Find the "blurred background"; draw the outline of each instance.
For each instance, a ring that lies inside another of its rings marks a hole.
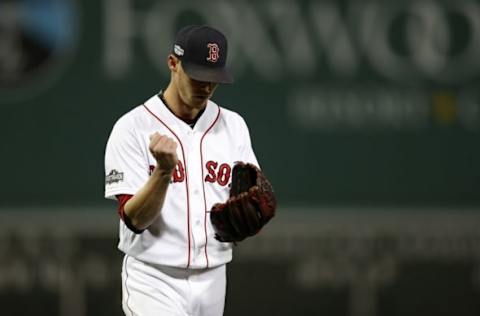
[[[262,167],[274,186],[280,202],[277,217],[257,236],[238,245],[231,263],[225,315],[315,315],[344,316],[449,315],[461,316],[480,315],[480,143],[480,0],[439,1],[429,0],[384,1],[378,0],[234,0],[169,1],[165,0],[0,0],[0,177],[0,315],[43,315],[56,316],[121,315],[120,252],[116,249],[118,220],[115,203],[103,199],[104,181],[103,158],[106,141],[113,125],[121,115],[167,86],[169,75],[165,62],[177,29],[188,23],[206,23],[223,30],[229,39],[229,64],[236,78],[235,85],[219,87],[214,99],[218,104],[241,113],[249,124],[253,145]]]

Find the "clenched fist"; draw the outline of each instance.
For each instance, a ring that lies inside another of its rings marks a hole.
[[[150,136],[150,140],[149,149],[153,156],[157,162],[157,168],[164,172],[168,174],[172,173],[177,164],[178,159],[176,151],[177,147],[177,143],[173,139],[168,137],[164,135],[161,135],[157,132]]]

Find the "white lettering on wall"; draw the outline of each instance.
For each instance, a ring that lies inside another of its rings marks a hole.
[[[432,0],[392,2],[374,1],[362,2],[345,0],[346,8],[335,1],[280,1],[276,0],[253,2],[244,0],[232,1],[211,0],[198,2],[154,2],[148,7],[138,8],[133,0],[105,0],[105,32],[103,57],[106,74],[110,79],[126,79],[133,68],[136,54],[143,51],[154,68],[166,76],[165,58],[170,50],[177,18],[186,12],[194,12],[210,24],[223,30],[229,38],[229,62],[237,77],[255,76],[260,80],[311,79],[318,78],[326,70],[341,78],[354,78],[368,73],[397,82],[412,84],[424,81],[452,84],[461,84],[479,75],[480,67],[480,3],[473,0],[440,3]],[[456,38],[460,35],[450,19],[453,13],[468,29],[470,35],[458,52],[451,53]],[[392,36],[405,42],[407,52],[400,52],[392,43]],[[392,29],[398,18],[405,18],[400,33],[392,35]]]

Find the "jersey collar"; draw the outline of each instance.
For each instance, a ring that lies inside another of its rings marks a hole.
[[[173,114],[161,100],[157,95],[153,95],[150,99],[146,101],[144,105],[154,114],[159,118],[172,129],[183,134],[187,133],[192,130],[190,126],[182,120]],[[193,129],[193,131],[203,133],[207,131],[216,121],[220,113],[220,108],[217,104],[210,100],[208,100],[207,105],[202,115],[198,119]]]

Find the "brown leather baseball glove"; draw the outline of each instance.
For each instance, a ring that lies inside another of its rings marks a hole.
[[[241,241],[247,237],[257,234],[264,225],[275,215],[276,207],[276,198],[272,186],[261,171],[255,165],[247,163],[237,162],[232,171],[232,180],[229,199],[224,203],[218,203],[213,206],[210,213],[210,218],[216,233],[215,239],[224,242],[236,242]]]

